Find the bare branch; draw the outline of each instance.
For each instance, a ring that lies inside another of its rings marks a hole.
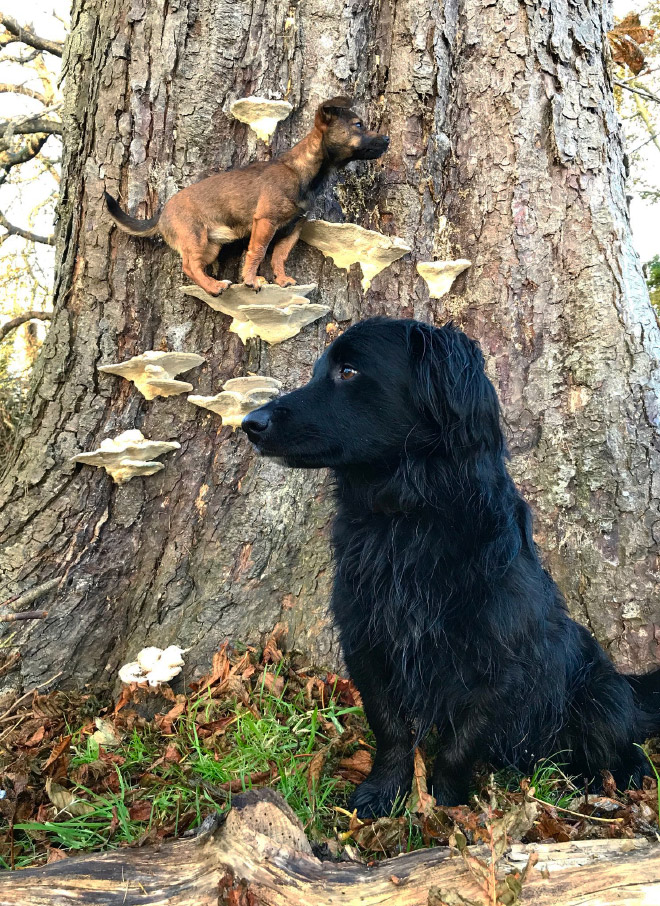
[[[13,152],[8,150],[0,151],[0,169],[6,171],[0,174],[0,186],[4,183],[10,170],[15,166],[22,164],[36,157],[49,137],[50,136],[41,134],[28,139],[25,144],[19,149]]]
[[[13,123],[12,121],[0,121],[0,133],[4,135],[7,130],[10,130],[12,134],[62,134],[62,126],[61,122],[50,120],[35,114],[31,119],[20,122]]]
[[[32,32],[31,30],[21,26],[15,19],[3,13],[0,13],[0,22],[14,39],[32,47],[39,51],[45,51],[62,58],[63,50],[63,43],[42,38]]]
[[[9,93],[20,94],[41,102],[45,105],[48,103],[45,95],[24,85],[15,85],[8,83],[0,83],[0,93]]]
[[[51,246],[55,246],[55,241],[54,236],[42,236],[23,229],[10,223],[0,211],[0,225],[7,231],[4,235],[0,236],[0,245],[9,236],[14,235],[18,236],[29,241],[41,243]]]
[[[48,617],[48,611],[24,611],[24,612],[0,615],[0,622],[9,622],[27,620],[42,619]]]
[[[656,95],[644,87],[641,89],[631,84],[628,84],[619,80],[614,80],[615,84],[627,90],[648,100],[650,100],[660,104],[660,97]]]
[[[4,53],[0,54],[0,63],[9,62],[16,63],[23,65],[36,60],[40,55],[40,51],[36,50],[32,50],[27,53],[17,53],[19,54]],[[4,46],[7,42],[0,42]]]
[[[52,312],[36,311],[27,311],[0,326],[0,343],[11,332],[26,322],[32,320],[50,320],[53,316]]]

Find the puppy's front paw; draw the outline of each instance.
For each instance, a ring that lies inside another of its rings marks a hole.
[[[296,285],[297,281],[293,278],[289,276],[285,275],[284,276],[275,278],[275,283],[281,287],[285,288],[286,287]]]
[[[409,791],[397,785],[383,784],[366,780],[358,786],[349,799],[348,807],[350,811],[357,810],[357,817],[372,819],[391,815],[396,810],[401,808]]]
[[[213,295],[220,295],[231,285],[231,281],[227,280],[219,280],[221,281],[216,281],[217,287]]]
[[[264,277],[260,276],[255,276],[252,280],[248,280],[244,281],[246,286],[249,286],[253,288],[255,292],[259,292],[263,286],[267,285],[268,281]]]

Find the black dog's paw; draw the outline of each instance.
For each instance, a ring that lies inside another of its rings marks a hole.
[[[389,816],[403,805],[408,790],[402,790],[398,784],[395,788],[389,784],[383,784],[366,780],[358,786],[349,799],[348,808],[351,812],[357,810],[357,817],[370,819]]]
[[[452,783],[434,778],[431,788],[429,791],[435,799],[438,806],[451,807],[468,804],[469,798],[469,786],[463,782]]]

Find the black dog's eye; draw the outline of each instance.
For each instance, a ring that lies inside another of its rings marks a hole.
[[[356,369],[349,365],[342,365],[339,370],[339,376],[341,380],[349,380],[355,377],[358,373]]]
[[[358,121],[354,123],[354,126],[361,129],[363,125],[361,121]]]

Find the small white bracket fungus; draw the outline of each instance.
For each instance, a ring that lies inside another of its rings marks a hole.
[[[146,399],[150,400],[157,396],[167,397],[187,392],[193,389],[192,385],[184,381],[175,380],[176,375],[202,364],[206,359],[194,353],[166,352],[150,350],[123,362],[100,366],[98,370],[105,373],[121,376],[133,382]]]
[[[168,682],[180,673],[184,662],[182,655],[187,651],[173,644],[164,650],[157,647],[148,647],[139,652],[136,661],[127,664],[119,669],[119,679],[125,684],[138,683],[147,683],[151,686],[155,687]]]
[[[275,284],[266,284],[258,293],[243,284],[233,284],[219,296],[211,296],[195,284],[181,287],[182,291],[203,301],[214,309],[234,317],[229,330],[239,335],[244,344],[248,338],[257,336],[271,344],[277,344],[298,334],[303,327],[331,311],[328,306],[308,302],[307,298],[316,288],[316,284],[311,284],[282,288]]]
[[[282,100],[272,100],[255,96],[251,96],[246,98],[238,99],[231,104],[230,111],[231,115],[241,122],[246,123],[262,141],[269,144],[279,122],[287,118],[293,110],[292,105]]]
[[[73,457],[71,461],[105,468],[117,484],[122,484],[137,476],[147,476],[164,469],[164,464],[152,461],[166,453],[180,448],[179,442],[152,441],[145,438],[138,429],[126,431],[114,438],[108,438],[102,441],[99,449],[88,453],[83,453]]]
[[[348,270],[352,264],[359,263],[363,274],[362,285],[364,291],[368,290],[372,280],[377,274],[396,260],[409,253],[412,249],[398,237],[392,237],[348,223],[333,223],[320,220],[306,221],[300,235],[301,239],[309,245],[318,249],[326,256],[330,256],[336,266]]]
[[[427,284],[429,288],[429,294],[431,298],[440,298],[447,293],[458,275],[471,266],[471,261],[466,259],[426,262],[418,262],[417,271]]]
[[[268,402],[276,396],[282,384],[274,378],[256,375],[231,379],[223,384],[223,391],[213,396],[189,395],[188,401],[196,405],[207,409],[221,416],[223,425],[229,425],[236,429],[248,413]]]

